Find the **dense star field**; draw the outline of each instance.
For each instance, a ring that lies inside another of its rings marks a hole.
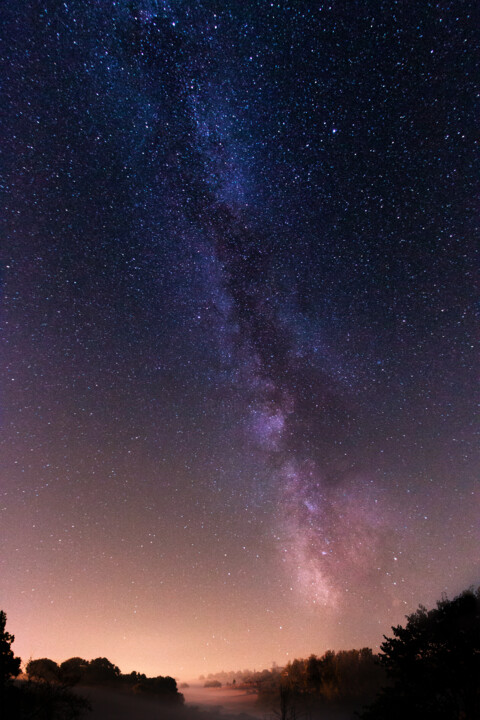
[[[191,0],[6,1],[1,8],[3,98],[1,120],[5,255],[2,283],[3,344],[0,604],[16,637],[15,652],[23,657],[107,657],[122,669],[189,677],[223,668],[260,667],[332,648],[375,646],[405,614],[479,582],[479,529],[476,317],[479,158],[476,136],[479,45],[474,2],[339,2]]]

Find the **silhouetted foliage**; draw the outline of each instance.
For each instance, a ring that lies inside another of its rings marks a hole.
[[[19,676],[20,670],[21,658],[15,656],[11,648],[11,646],[14,641],[14,636],[5,630],[7,617],[4,611],[0,611],[0,692],[9,682],[13,678]]]
[[[85,659],[78,657],[73,657],[61,663],[59,667],[60,678],[62,683],[68,686],[72,686],[80,682],[84,677],[88,663]]]
[[[385,637],[380,658],[391,684],[388,688],[384,689],[377,700],[362,716],[366,720],[417,718],[424,720],[477,720],[480,716],[480,587],[476,592],[468,590],[452,600],[443,599],[437,603],[437,607],[429,611],[423,606],[407,618],[406,626],[393,627],[393,638]]]
[[[99,657],[88,662],[84,670],[83,675],[81,680],[86,684],[95,685],[114,685],[120,676],[120,669],[106,658]]]
[[[184,702],[183,695],[178,692],[176,681],[170,677],[162,677],[148,678],[145,674],[134,671],[127,674],[121,674],[119,668],[104,657],[98,658],[88,661],[79,657],[73,657],[58,665],[53,661],[46,658],[30,661],[27,667],[28,677],[47,682],[56,682],[64,689],[77,684],[85,686],[105,687],[110,689],[129,690],[137,694],[154,696],[166,703],[179,705]]]
[[[133,686],[148,678],[145,674],[136,672],[137,671],[133,671],[128,674],[120,674],[120,680],[123,685],[129,686]]]
[[[33,680],[41,680],[49,682],[59,682],[60,678],[60,669],[57,663],[50,659],[46,658],[42,658],[40,659],[30,660],[26,667],[26,672],[29,678]]]
[[[146,678],[142,680],[133,687],[134,693],[139,694],[155,695],[163,700],[173,704],[183,704],[184,698],[182,694],[178,692],[176,681],[171,677],[167,676],[165,677],[159,676],[154,678]]]
[[[87,661],[79,657],[74,657],[62,662],[60,666],[52,660],[46,658],[31,660],[28,664],[26,669],[30,679],[45,680],[52,682],[60,682],[67,687],[79,683],[89,685],[101,685],[108,686],[116,684],[121,677],[120,669],[106,658],[102,657]],[[132,678],[137,681],[138,673]]]
[[[90,709],[90,705],[84,698],[77,695],[68,688],[59,684],[46,681],[36,682],[29,681],[21,684],[17,687],[10,687],[8,693],[3,702],[1,717],[7,720],[78,720],[84,712]]]
[[[331,708],[339,707],[351,709],[358,708],[372,701],[384,681],[385,673],[378,663],[377,658],[368,647],[360,650],[338,651],[327,651],[321,658],[313,655],[306,659],[296,659],[291,662],[281,671],[264,671],[256,681],[260,705],[276,708],[281,718],[289,718],[317,711],[327,706]]]

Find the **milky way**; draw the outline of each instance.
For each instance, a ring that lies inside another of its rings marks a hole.
[[[332,647],[376,646],[390,626],[416,607],[479,582],[479,539],[475,279],[478,263],[478,157],[475,94],[478,42],[472,3],[374,3],[365,8],[297,2],[30,2],[1,8],[7,105],[0,129],[5,150],[3,314],[2,539],[4,551],[0,598],[23,656],[107,656],[123,668],[187,676],[220,667],[259,666]]]

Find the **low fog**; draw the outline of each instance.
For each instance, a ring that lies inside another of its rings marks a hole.
[[[181,688],[185,698],[185,706],[178,708],[171,708],[162,703],[158,699],[124,693],[114,690],[92,687],[77,687],[76,692],[87,698],[92,707],[92,712],[85,715],[88,720],[130,720],[136,717],[140,717],[144,720],[159,720],[159,716],[164,720],[208,720],[213,717],[217,720],[232,720],[236,718],[240,720],[258,720],[266,717],[266,713],[255,708],[256,694],[248,694],[242,691],[235,691],[223,688],[217,689],[205,688],[199,685],[193,685],[188,688]]]
[[[84,696],[91,703],[92,711],[85,714],[85,720],[131,720],[136,717],[145,720],[204,720],[276,720],[280,717],[279,708],[268,710],[255,707],[256,694],[224,688],[205,688],[200,685],[192,685],[188,688],[181,688],[185,698],[185,706],[178,708],[170,708],[156,699],[128,694],[113,690],[91,687],[77,687],[76,692]],[[321,720],[351,720],[352,713],[328,714],[323,711]]]

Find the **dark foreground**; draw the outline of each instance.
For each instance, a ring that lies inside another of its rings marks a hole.
[[[254,713],[250,714],[243,712],[233,714],[228,707],[224,709],[214,701],[204,705],[191,705],[187,703],[183,706],[172,707],[155,698],[142,696],[132,695],[132,693],[95,687],[77,687],[75,691],[87,699],[92,708],[91,712],[84,713],[84,720],[209,720],[213,718],[217,720],[230,720],[234,717],[238,720],[258,720],[259,716]]]
[[[135,696],[130,693],[102,688],[88,687],[77,687],[76,692],[86,698],[92,707],[92,711],[84,714],[84,720],[261,720],[274,720],[280,717],[278,710],[259,710],[255,705],[255,696],[248,697],[242,702],[235,693],[213,691],[206,693],[193,704],[188,702],[183,707],[169,707],[157,699],[141,696]],[[326,715],[322,712],[322,720],[353,720],[353,713],[348,712],[340,713],[332,713]],[[191,694],[197,699],[196,693]]]

